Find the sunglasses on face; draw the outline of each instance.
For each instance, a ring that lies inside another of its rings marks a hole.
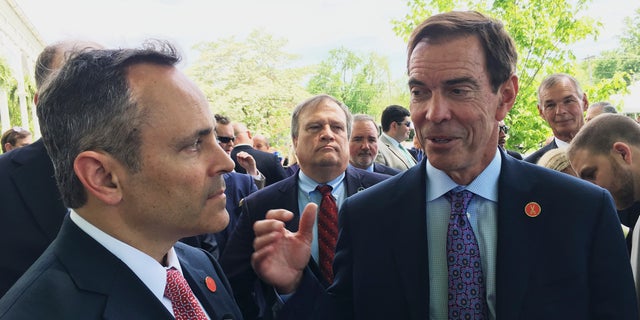
[[[504,125],[500,126],[499,125],[499,130],[503,132],[504,134],[508,134],[510,128],[508,126]]]
[[[217,140],[219,143],[223,143],[228,144],[226,143],[234,142],[235,138],[236,137],[229,137],[219,136],[218,135]]]
[[[404,122],[402,121],[397,121],[398,124],[403,124],[407,127],[411,127],[411,122],[409,121]]]

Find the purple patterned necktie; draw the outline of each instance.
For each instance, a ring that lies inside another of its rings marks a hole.
[[[451,214],[449,222],[447,240],[448,288],[448,319],[487,319],[487,306],[485,296],[485,284],[482,269],[479,247],[472,228],[467,217],[467,206],[473,195],[469,190],[456,191],[453,189],[443,196],[451,202]]]

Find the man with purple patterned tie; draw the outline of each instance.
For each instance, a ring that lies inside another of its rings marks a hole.
[[[340,232],[334,260],[334,282],[326,291],[309,289],[309,275],[299,262],[306,252],[313,210],[303,212],[298,232],[291,233],[277,226],[288,215],[274,211],[254,226],[257,237],[253,266],[272,281],[296,291],[287,303],[298,302],[296,312],[290,313],[290,319],[466,319],[512,319],[638,319],[634,285],[624,239],[610,193],[605,190],[561,173],[550,171],[510,157],[497,146],[499,123],[515,104],[519,78],[515,75],[517,55],[513,41],[500,22],[477,12],[454,11],[431,16],[416,28],[409,39],[407,63],[411,96],[410,108],[417,135],[428,159],[408,170],[347,199],[340,208]],[[455,238],[461,235],[466,239],[462,245]],[[467,205],[458,199],[458,195],[469,200]]]

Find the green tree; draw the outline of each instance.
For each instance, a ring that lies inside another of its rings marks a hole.
[[[287,42],[260,31],[254,31],[243,41],[236,41],[234,37],[224,39],[217,41],[197,44],[195,48],[200,54],[198,60],[186,71],[204,91],[214,111],[228,116],[234,121],[242,121],[254,133],[260,132],[271,138],[272,145],[286,151],[290,140],[289,130],[290,122],[290,113],[294,106],[309,95],[301,84],[305,76],[311,71],[307,67],[292,67],[297,57],[284,51],[283,48]]]
[[[380,100],[391,86],[391,75],[387,58],[371,53],[367,55],[359,55],[341,46],[341,48],[330,50],[328,58],[320,63],[315,73],[308,82],[307,89],[312,94],[326,93],[335,97],[347,105],[352,113],[374,114],[378,107],[371,104]]]
[[[397,34],[407,39],[414,28],[430,15],[455,9],[465,9],[476,10],[503,21],[507,30],[515,41],[519,56],[517,70],[519,81],[519,89],[518,98],[513,109],[508,115],[506,121],[512,128],[508,142],[508,148],[519,148],[524,152],[535,148],[551,134],[549,128],[539,115],[537,108],[537,86],[546,75],[558,72],[574,73],[575,57],[568,46],[589,36],[595,36],[601,24],[588,17],[581,17],[589,1],[585,0],[570,1],[566,0],[526,0],[518,1],[508,0],[482,1],[465,0],[408,0],[409,13],[403,18],[392,22],[394,30]]]
[[[604,51],[596,57],[591,57],[585,60],[582,64],[582,68],[586,70],[591,81],[595,82],[616,79],[624,79],[626,86],[640,79],[640,8],[637,8],[633,17],[625,17],[625,26],[619,41],[619,47],[615,49]]]

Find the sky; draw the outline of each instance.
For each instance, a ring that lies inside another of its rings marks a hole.
[[[286,51],[299,55],[301,65],[318,63],[326,57],[329,50],[342,46],[362,54],[372,52],[389,57],[390,67],[399,74],[404,73],[406,47],[404,41],[395,35],[392,30],[391,20],[402,18],[408,10],[404,0],[160,0],[57,0],[53,1],[31,0],[15,0],[46,43],[71,38],[79,38],[96,41],[110,47],[138,46],[145,38],[158,38],[172,40],[183,52],[186,67],[197,60],[197,52],[191,48],[197,43],[214,41],[233,36],[240,42],[253,30],[263,30],[275,37],[287,40]],[[623,18],[633,13],[640,5],[631,0],[593,0],[587,14],[599,20],[605,25],[597,41],[589,40],[578,43],[574,46],[574,52],[579,59],[598,54],[602,50],[614,48],[623,27]]]

